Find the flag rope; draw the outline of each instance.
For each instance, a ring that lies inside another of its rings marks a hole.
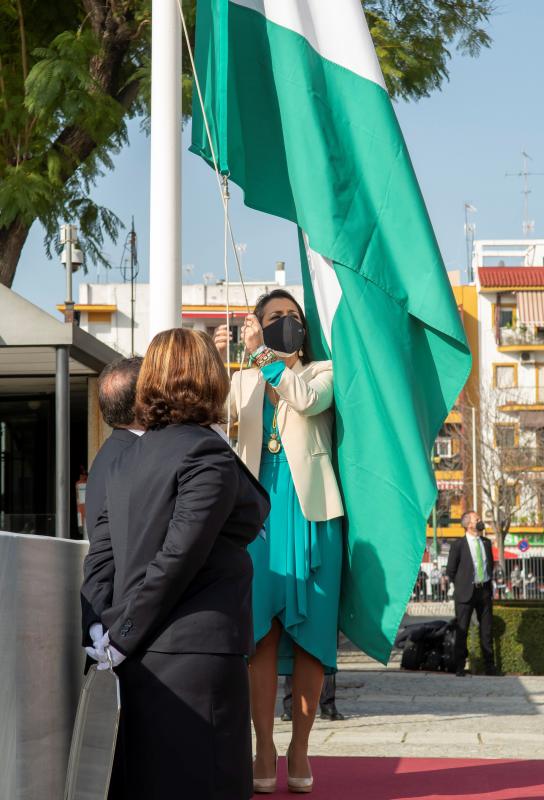
[[[232,226],[229,207],[230,194],[228,190],[228,173],[221,176],[212,139],[210,127],[195,63],[194,56],[182,7],[181,0],[176,0],[182,24],[183,33],[188,50],[190,62],[205,127],[206,135],[210,147],[215,175],[224,213],[224,264],[226,295],[227,358],[227,368],[230,384],[231,376],[230,351],[230,283],[228,265],[228,240],[230,240],[243,292],[247,314],[251,313],[239,255],[237,248]],[[231,404],[229,399],[227,411],[227,435],[230,439],[231,419]],[[238,429],[240,431],[242,407],[242,379],[240,379],[240,408],[238,418]],[[244,346],[241,358],[240,371],[242,373],[246,355],[246,347]]]

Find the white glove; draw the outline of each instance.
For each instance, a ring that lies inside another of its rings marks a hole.
[[[91,625],[89,629],[89,634],[92,641],[95,646],[99,643],[104,634],[103,626],[100,622],[96,622]]]
[[[114,668],[120,665],[127,657],[119,652],[114,646],[110,644],[108,632],[103,634],[100,640],[93,641],[94,646],[85,648],[88,655],[98,662],[97,670],[105,670],[110,668],[110,661],[106,653],[106,647],[108,649],[112,664]]]

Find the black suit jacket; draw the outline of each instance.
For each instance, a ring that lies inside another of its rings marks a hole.
[[[91,546],[85,561],[82,594],[100,616],[114,646],[127,656],[140,651],[248,654],[253,648],[251,616],[252,563],[246,547],[258,534],[270,510],[268,495],[222,438],[211,429],[194,424],[182,424],[148,432],[119,456],[108,472],[106,504],[93,533]]]
[[[448,559],[447,568],[447,575],[454,584],[455,592],[455,600],[462,603],[471,601],[474,589],[474,565],[466,535],[465,536],[452,542]],[[482,539],[486,555],[486,560],[487,574],[492,577],[494,564],[491,541],[483,536]],[[491,579],[488,586],[491,587]]]
[[[103,508],[106,495],[106,476],[112,463],[125,449],[136,441],[140,437],[126,429],[114,429],[109,437],[98,451],[88,475],[85,500],[85,509],[88,537],[92,539],[92,533]]]
[[[92,540],[93,532],[100,514],[104,507],[106,495],[106,477],[109,469],[115,459],[128,447],[138,439],[137,435],[126,429],[114,429],[96,455],[88,475],[85,500],[85,510],[88,539]],[[92,624],[101,621],[99,616],[82,594],[81,599],[83,628],[87,632]],[[86,636],[84,643],[89,644]]]

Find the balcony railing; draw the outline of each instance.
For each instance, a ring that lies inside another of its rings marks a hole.
[[[515,327],[509,327],[505,326],[500,328],[500,346],[517,345],[544,345],[544,331],[538,329],[534,326],[528,325],[519,325]]]
[[[500,457],[505,470],[521,470],[540,469],[544,470],[544,447],[503,447],[499,449]]]
[[[515,409],[516,406],[525,407],[525,406],[544,405],[544,385],[542,386],[525,386],[514,388],[502,388],[498,387],[493,394],[493,398],[499,408],[507,407]]]

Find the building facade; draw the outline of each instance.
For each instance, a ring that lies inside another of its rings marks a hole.
[[[487,495],[494,491],[493,504],[482,498],[484,510],[489,517],[491,504],[496,506],[495,513],[512,513],[512,523],[506,544],[515,547],[523,537],[540,550],[544,525],[544,240],[488,240],[474,242],[473,268],[478,294],[479,340],[481,359],[479,395],[482,451],[480,459],[482,489],[487,481]],[[496,486],[490,486],[492,478],[486,475],[486,452],[495,465]],[[531,550],[534,555],[540,554],[538,550]]]
[[[81,327],[124,356],[145,353],[149,340],[148,325],[149,285],[142,283],[135,284],[134,289],[128,283],[80,284],[78,302],[75,307]],[[283,262],[277,262],[274,280],[242,283],[231,282],[228,286],[222,281],[212,284],[184,284],[182,296],[183,307],[180,311],[180,324],[213,334],[214,330],[229,319],[232,331],[233,341],[231,360],[236,361],[240,354],[240,330],[247,312],[252,310],[260,296],[277,288],[286,288],[303,306],[303,290],[300,284],[286,286],[285,267]]]

